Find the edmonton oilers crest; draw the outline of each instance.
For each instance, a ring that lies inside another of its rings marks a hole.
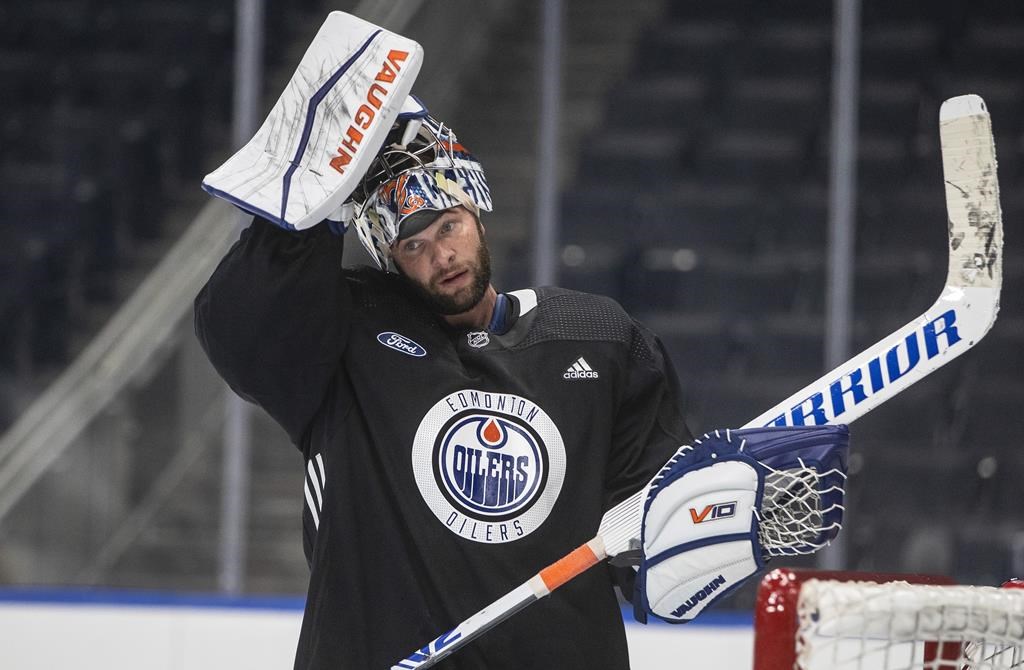
[[[465,390],[450,394],[434,405],[421,422],[413,446],[413,468],[420,493],[437,518],[451,531],[466,539],[486,543],[497,543],[513,541],[532,532],[546,519],[561,489],[565,466],[564,446],[558,430],[543,410],[527,399],[510,394]]]
[[[454,505],[463,507],[467,513],[478,518],[498,520],[514,516],[534,503],[547,475],[547,453],[529,427],[492,414],[473,412],[455,419],[439,437],[439,443],[435,449],[435,476],[444,492]]]

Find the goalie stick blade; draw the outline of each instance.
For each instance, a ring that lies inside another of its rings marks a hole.
[[[945,289],[930,309],[912,321],[741,427],[850,423],[974,346],[990,330],[998,312],[1001,285],[1002,223],[991,122],[984,101],[975,94],[948,99],[940,110],[940,129],[948,214],[949,268]],[[547,594],[544,589],[529,592],[530,586],[540,578],[541,573],[471,617],[391,669],[425,668]],[[593,543],[600,543],[604,556],[612,557],[639,545],[643,505],[649,484],[605,513]],[[443,655],[432,653],[437,643],[444,643]]]

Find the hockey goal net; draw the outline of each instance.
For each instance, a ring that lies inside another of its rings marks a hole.
[[[761,581],[755,614],[755,670],[883,669],[890,670],[967,670],[1024,668],[1024,590],[1022,582],[1009,582],[1002,588],[956,585],[944,577],[780,569],[770,573]]]

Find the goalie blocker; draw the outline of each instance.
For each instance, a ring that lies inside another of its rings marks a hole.
[[[849,435],[846,425],[807,427],[778,427],[716,431],[680,449],[650,483],[644,505],[641,540],[643,553],[635,588],[635,618],[645,624],[649,613],[670,623],[687,623],[760,570],[770,556],[813,553],[827,544],[841,528]]]

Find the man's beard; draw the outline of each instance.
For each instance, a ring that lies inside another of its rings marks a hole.
[[[431,280],[431,286],[425,286],[411,279],[399,270],[406,282],[412,289],[434,312],[447,316],[451,316],[467,312],[478,304],[486,293],[491,281],[491,270],[489,252],[484,240],[481,238],[475,261],[470,263],[465,269],[474,275],[472,283],[453,294],[444,294],[433,290],[433,286],[436,282],[436,278]]]

